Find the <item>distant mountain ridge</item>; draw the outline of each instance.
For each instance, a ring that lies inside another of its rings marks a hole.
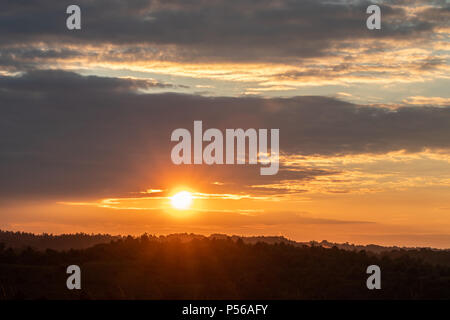
[[[339,249],[335,246],[327,248],[314,244],[308,245],[300,244],[281,237],[229,237],[225,235],[204,236],[192,234],[174,234],[166,236],[151,236],[145,234],[139,237],[121,237],[108,243],[100,243],[85,249],[59,251],[55,250],[13,249],[0,244],[0,299],[42,299],[47,300],[60,299],[184,299],[188,300],[231,299],[312,299],[316,300],[333,299],[450,299],[450,250],[442,251],[428,249],[394,250],[377,254],[366,250],[354,251]],[[74,264],[82,269],[82,290],[67,290],[67,267]],[[382,290],[367,290],[367,266],[378,265],[382,271]],[[58,242],[58,236],[42,235],[35,238]],[[85,246],[91,236],[80,234]],[[8,233],[9,237],[21,238],[21,234]],[[70,239],[78,235],[65,235],[62,239]],[[25,234],[28,242],[34,235]],[[95,240],[105,239],[103,234]]]
[[[29,247],[39,250],[51,249],[56,250],[84,249],[98,244],[105,243],[120,239],[124,239],[131,236],[114,235],[106,234],[94,234],[80,233],[56,235],[44,233],[38,234],[0,230],[0,244],[7,248],[23,249]],[[445,249],[400,247],[394,246],[389,247],[372,244],[366,245],[358,245],[346,243],[335,243],[324,240],[320,242],[315,241],[303,242],[299,242],[288,239],[282,236],[243,236],[220,234],[213,234],[207,236],[190,233],[176,233],[174,234],[155,236],[144,234],[150,237],[159,239],[161,241],[170,241],[175,240],[184,242],[196,239],[225,239],[229,238],[234,241],[242,240],[245,244],[255,244],[259,242],[270,244],[281,243],[296,246],[318,246],[326,248],[338,247],[336,248],[352,251],[361,251],[363,250],[375,253],[379,253],[396,250],[414,250],[427,249],[435,251],[450,251],[450,249]]]
[[[44,233],[42,234],[37,234],[22,232],[4,231],[0,229],[0,246],[3,244],[6,248],[11,247],[11,248],[20,249],[28,247],[39,250],[53,249],[54,250],[84,249],[102,243],[107,243],[121,238],[121,236],[114,236],[107,234],[91,234],[81,233],[56,235]]]

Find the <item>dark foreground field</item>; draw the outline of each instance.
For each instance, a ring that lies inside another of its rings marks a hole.
[[[5,245],[0,245],[0,299],[450,299],[450,251],[418,250],[392,250],[378,253],[289,244],[245,243],[241,240],[231,239],[194,238],[188,241],[172,238],[149,237],[145,235],[138,238],[120,238],[108,243],[101,243],[88,248],[64,251],[9,248]],[[66,286],[66,267],[73,264],[80,265],[83,285],[81,290],[68,290]],[[368,290],[366,286],[366,267],[373,264],[381,267],[382,290]]]

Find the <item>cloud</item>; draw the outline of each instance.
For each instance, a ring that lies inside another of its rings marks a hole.
[[[443,1],[378,1],[382,11],[382,30],[371,31],[366,28],[366,8],[372,3],[364,0],[342,0],[338,1],[316,0],[264,0],[260,1],[246,0],[235,1],[223,0],[186,0],[165,1],[153,0],[115,1],[102,0],[98,1],[81,0],[77,3],[82,9],[82,29],[77,31],[66,30],[66,4],[56,0],[40,0],[30,3],[2,0],[0,18],[0,75],[37,69],[58,69],[96,74],[103,72],[128,74],[138,73],[142,76],[175,77],[174,81],[192,80],[193,85],[210,86],[212,82],[216,89],[200,92],[205,95],[247,95],[292,96],[313,86],[345,86],[372,85],[372,96],[385,85],[418,84],[435,80],[443,81],[449,80],[449,5]],[[183,83],[177,83],[177,89],[187,89]],[[193,89],[180,92],[199,93]],[[359,87],[351,92],[361,91]]]
[[[206,97],[168,93],[144,94],[138,89],[148,86],[147,82],[125,79],[85,76],[63,71],[31,71],[20,76],[0,76],[0,192],[3,197],[38,196],[52,196],[63,198],[69,195],[109,198],[132,191],[137,192],[150,188],[165,189],[171,183],[184,184],[194,181],[199,187],[208,186],[208,193],[223,193],[228,187],[276,184],[284,180],[304,181],[340,174],[337,167],[282,167],[278,175],[269,177],[260,176],[257,166],[174,166],[169,159],[172,146],[170,135],[175,128],[192,128],[194,120],[202,120],[205,128],[280,128],[280,147],[283,155],[324,156],[335,156],[365,154],[381,154],[401,150],[407,153],[418,152],[425,149],[448,150],[450,146],[450,109],[439,107],[404,107],[396,109],[357,105],[326,97],[308,96],[281,99]],[[226,184],[211,186],[211,181],[222,181]]]
[[[126,92],[130,92],[155,88],[174,88],[175,85],[163,83],[148,79],[144,80],[140,79],[124,78],[112,78],[92,76],[84,77],[75,73],[72,73],[59,70],[34,70],[23,74],[21,77],[8,77],[0,78],[0,85],[5,92],[13,93],[16,92],[20,94],[32,94],[35,92],[39,92],[43,94],[58,91],[64,92],[67,88],[74,88],[85,93],[92,91],[99,93],[109,93],[121,91]]]
[[[405,99],[404,98],[403,103],[409,105],[419,105],[421,106],[426,105],[439,106],[446,107],[450,106],[450,98],[436,97],[413,96],[412,96]]]
[[[176,50],[178,60],[244,60],[274,61],[278,58],[303,58],[330,54],[329,48],[336,50],[358,40],[369,39],[375,37],[365,26],[366,9],[371,3],[367,1],[326,1],[308,0],[298,1],[280,0],[276,1],[268,0],[259,1],[245,0],[234,1],[222,0],[207,1],[203,0],[149,1],[136,0],[125,3],[121,1],[95,1],[81,0],[77,3],[82,9],[82,30],[73,33],[65,28],[66,4],[56,0],[41,0],[25,5],[21,2],[2,0],[0,45],[14,45],[34,42],[75,44],[80,42],[87,45],[99,43],[125,45],[148,44],[156,51],[160,49],[164,51]],[[390,1],[380,3],[383,15],[383,31],[375,35],[379,39],[415,40],[428,38],[436,28],[448,25],[448,6],[442,1],[429,5],[429,1],[420,1],[421,7],[417,11],[417,4],[409,7],[406,3],[401,7]],[[138,48],[133,54],[140,54]]]

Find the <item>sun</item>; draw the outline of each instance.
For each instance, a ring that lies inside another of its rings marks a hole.
[[[173,207],[180,210],[184,210],[189,208],[192,202],[193,197],[191,193],[187,191],[182,191],[175,194],[175,195],[171,197],[171,203]]]

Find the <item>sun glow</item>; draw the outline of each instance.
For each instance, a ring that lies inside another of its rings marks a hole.
[[[189,208],[192,202],[193,197],[191,193],[187,191],[181,191],[171,197],[171,203],[173,207],[180,210],[184,210]]]

